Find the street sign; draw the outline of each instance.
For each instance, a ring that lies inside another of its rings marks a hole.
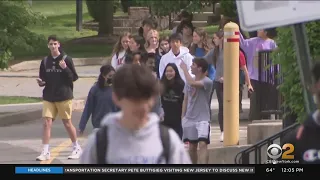
[[[246,31],[255,31],[255,30],[271,28],[288,25],[300,23],[320,19],[320,1],[312,0],[314,1],[306,1],[302,0],[298,1],[271,1],[257,0],[253,1],[237,0],[236,2],[241,28]]]

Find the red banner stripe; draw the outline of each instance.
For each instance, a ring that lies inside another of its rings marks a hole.
[[[228,37],[227,42],[239,42],[239,38],[229,38]]]

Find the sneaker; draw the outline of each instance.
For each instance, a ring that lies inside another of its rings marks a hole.
[[[45,153],[43,150],[40,155],[41,156],[39,156],[35,159],[38,161],[45,161],[50,159],[50,152]]]
[[[70,156],[68,156],[68,159],[79,159],[82,153],[82,151],[81,147],[76,147],[78,148],[75,148],[72,152]]]
[[[220,136],[220,142],[223,142],[224,138],[224,133],[222,132]]]

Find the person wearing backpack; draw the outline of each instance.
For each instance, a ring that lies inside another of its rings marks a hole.
[[[77,80],[78,78],[72,59],[60,50],[60,44],[56,36],[53,35],[48,37],[48,47],[51,53],[41,61],[39,73],[39,77],[37,80],[39,86],[44,87],[43,92],[43,107],[42,116],[44,120],[43,127],[43,134],[42,139],[43,149],[40,155],[35,160],[41,161],[50,160],[49,142],[51,134],[51,127],[53,122],[57,115],[61,118],[66,129],[73,144],[73,149],[72,153],[67,159],[78,159],[83,151],[77,141],[76,129],[71,122],[72,110],[73,88],[73,82]]]
[[[80,159],[80,164],[191,164],[190,158],[184,148],[184,145],[174,130],[160,124],[159,116],[155,113],[150,112],[155,102],[155,98],[160,92],[160,85],[148,67],[132,64],[125,64],[117,71],[113,77],[112,84],[113,91],[112,96],[114,102],[122,111],[108,114],[102,121],[100,129],[94,132],[88,137],[87,144]]]

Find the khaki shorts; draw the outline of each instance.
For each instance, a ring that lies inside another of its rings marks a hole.
[[[72,100],[67,100],[65,101],[57,102],[53,102],[43,101],[43,106],[42,117],[46,118],[50,118],[55,119],[57,115],[63,120],[67,120],[71,119],[72,111]]]

